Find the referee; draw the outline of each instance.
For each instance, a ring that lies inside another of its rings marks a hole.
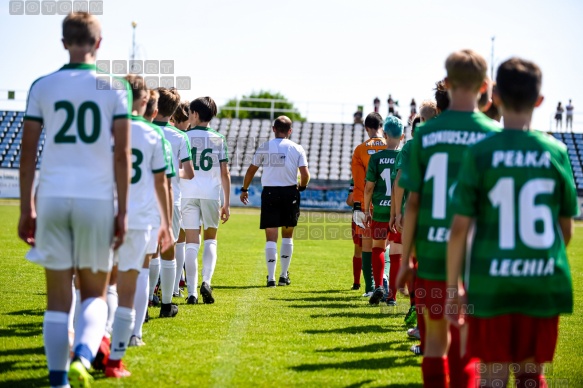
[[[254,155],[253,160],[246,173],[241,191],[240,198],[244,205],[248,205],[248,188],[260,166],[263,166],[261,206],[260,229],[265,229],[266,237],[265,253],[268,272],[267,281],[267,287],[276,287],[275,274],[277,259],[277,250],[278,228],[282,227],[281,262],[281,270],[278,285],[282,286],[291,285],[288,271],[293,251],[293,231],[297,223],[300,213],[300,192],[306,189],[310,176],[308,169],[306,154],[302,146],[293,142],[288,139],[292,132],[292,121],[286,116],[280,116],[274,121],[272,129],[275,134],[275,138],[261,145]],[[298,168],[301,177],[299,186],[297,180]]]

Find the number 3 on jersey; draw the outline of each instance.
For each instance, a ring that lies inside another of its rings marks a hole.
[[[132,167],[134,171],[133,176],[132,174],[131,184],[135,184],[135,183],[139,182],[140,179],[142,174],[142,171],[140,166],[144,159],[143,154],[140,150],[133,148],[132,149],[132,156],[136,158],[135,159],[132,164]]]

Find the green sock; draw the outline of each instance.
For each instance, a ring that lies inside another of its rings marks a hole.
[[[372,252],[362,252],[362,267],[363,275],[365,283],[365,292],[372,292],[375,288],[372,267]]]

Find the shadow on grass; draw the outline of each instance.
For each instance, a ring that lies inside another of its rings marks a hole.
[[[31,378],[18,379],[12,380],[4,380],[0,381],[0,387],[12,388],[15,387],[27,387],[25,388],[34,387],[48,387],[48,377],[44,376],[43,377]]]
[[[40,346],[41,347],[31,348],[9,349],[4,350],[0,350],[0,358],[11,356],[37,355],[44,355],[44,347]]]
[[[293,292],[296,293],[316,294],[336,294],[340,293],[345,294],[353,293],[353,291],[351,290],[346,290],[330,289],[328,290],[320,290],[308,291],[304,291],[298,290]],[[358,294],[354,294],[355,296]]]
[[[213,285],[212,288],[217,290],[222,289],[228,290],[229,289],[248,289],[267,288],[264,286],[255,285],[241,286],[229,286]]]
[[[355,308],[359,308],[362,306],[347,304],[349,303],[322,303],[318,304],[296,304],[287,306],[287,307],[296,308],[321,308],[340,309]]]
[[[313,318],[364,318],[368,319],[375,318],[382,318],[389,317],[394,314],[384,313],[381,309],[377,307],[377,311],[376,309],[375,312],[362,313],[348,312],[342,312],[326,314],[314,314],[309,317]]]
[[[391,367],[412,366],[418,366],[419,364],[418,358],[413,356],[407,357],[400,356],[382,357],[383,358],[367,359],[330,363],[303,364],[291,367],[289,368],[298,372],[313,372],[331,369],[365,370],[386,370]]]
[[[14,311],[6,313],[5,315],[18,316],[26,316],[30,315],[37,316],[43,316],[45,311],[46,310],[40,309],[28,309],[26,310]]]
[[[368,379],[370,380],[366,380],[356,383],[347,386],[344,388],[359,388],[367,384],[374,382],[376,380],[374,380]]]
[[[295,298],[271,298],[271,300],[285,301],[289,301],[293,302],[298,301],[311,302],[315,302],[338,301],[344,301],[348,302],[353,300],[346,296],[330,296],[326,297],[324,296],[321,296],[317,297]]]
[[[399,327],[389,327],[377,325],[368,325],[366,326],[355,326],[343,328],[333,329],[309,330],[304,331],[304,333],[309,334],[358,334],[375,333],[379,333],[391,331],[403,331],[403,329]]]
[[[316,352],[321,353],[346,352],[344,353],[370,353],[381,352],[391,350],[401,350],[405,351],[410,348],[410,344],[399,341],[395,341],[391,342],[384,342],[354,347],[339,347],[326,349],[316,350]]]
[[[40,335],[42,334],[42,323],[25,323],[21,324],[13,324],[9,325],[5,328],[0,329],[0,338],[15,336],[18,337],[28,337]]]

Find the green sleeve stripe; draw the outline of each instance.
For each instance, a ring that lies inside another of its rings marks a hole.
[[[227,162],[228,163],[229,162],[229,158],[227,156],[227,158],[219,160],[219,162]]]
[[[122,119],[131,119],[132,117],[132,115],[130,114],[121,114],[119,115],[115,115],[113,118],[113,120]]]
[[[162,167],[164,168],[156,169],[152,170],[152,173],[157,174],[155,173],[165,172],[167,168],[167,166]]]
[[[34,121],[38,122],[42,124],[44,120],[43,119],[43,118],[32,116],[24,116],[24,120]]]
[[[183,164],[184,162],[192,160],[191,156],[188,157],[183,159],[181,161]]]
[[[171,178],[176,176],[176,174],[177,173],[173,172],[169,174],[166,174],[167,179],[168,178]]]

